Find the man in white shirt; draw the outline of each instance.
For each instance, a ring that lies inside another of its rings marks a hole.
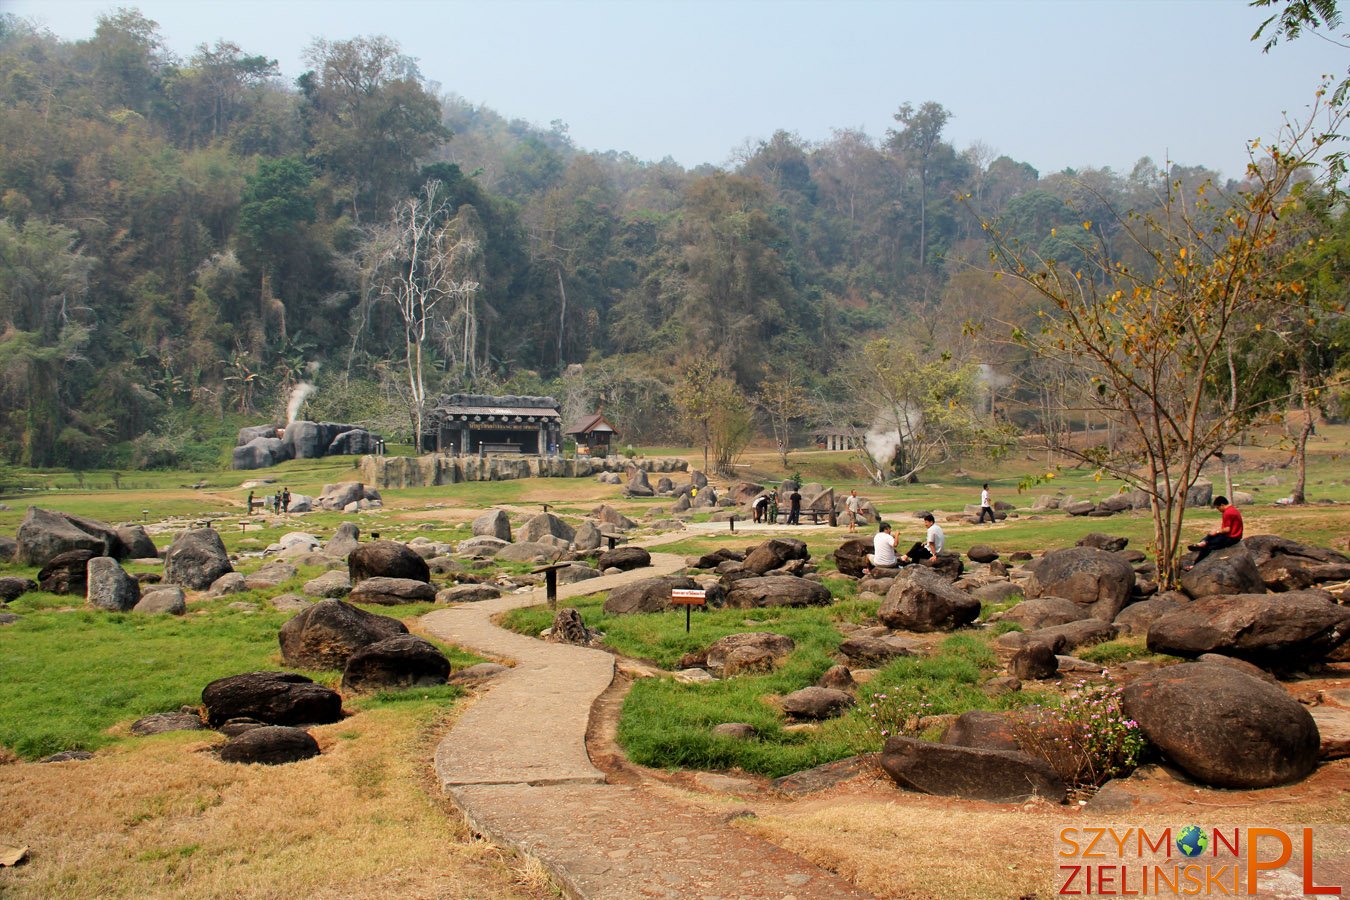
[[[860,501],[855,490],[850,490],[850,494],[845,501],[845,510],[849,519],[848,526],[848,530],[851,534],[856,531],[856,524],[859,516],[860,508]]]
[[[924,542],[914,544],[907,554],[899,558],[900,563],[907,564],[936,557],[943,549],[945,542],[945,535],[942,529],[936,524],[934,516],[930,513],[926,513],[922,518],[928,525]]]
[[[874,552],[867,555],[867,560],[871,567],[884,568],[896,567],[898,561],[895,550],[895,540],[891,532],[891,525],[883,522],[874,538]],[[864,569],[864,574],[870,574],[871,568]]]
[[[996,522],[996,518],[992,507],[988,484],[986,482],[982,488],[980,500],[980,515],[977,524],[983,524],[987,513],[989,521],[992,524]]]

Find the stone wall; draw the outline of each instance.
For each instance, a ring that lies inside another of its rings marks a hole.
[[[455,456],[430,454],[417,457],[364,456],[360,464],[361,480],[381,488],[423,487],[477,481],[496,481],[535,477],[585,478],[605,472],[622,473],[633,467],[654,473],[684,472],[688,470],[687,460],[671,457],[643,458],[630,459],[618,456],[569,459],[558,457],[520,456]]]

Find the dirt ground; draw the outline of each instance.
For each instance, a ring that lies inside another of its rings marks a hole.
[[[597,704],[587,742],[593,759],[613,780],[638,784],[735,817],[739,825],[844,877],[878,897],[933,900],[956,897],[1022,900],[1058,895],[1056,841],[1062,827],[1153,826],[1178,828],[1191,823],[1284,827],[1305,825],[1334,826],[1319,832],[1314,856],[1320,881],[1350,886],[1350,758],[1325,762],[1309,778],[1292,785],[1252,791],[1221,790],[1196,784],[1177,771],[1151,764],[1089,798],[1075,798],[1063,805],[1038,800],[1022,804],[999,804],[924,795],[901,790],[880,770],[869,771],[821,791],[792,798],[775,791],[768,779],[735,771],[715,774],[650,770],[626,762],[614,739],[617,715],[632,678],[621,676]],[[1327,696],[1350,697],[1350,664],[1336,664],[1318,677],[1287,684],[1293,695],[1308,703],[1335,702]],[[1302,896],[1282,892],[1276,884],[1260,896]],[[642,665],[620,667],[641,675]]]

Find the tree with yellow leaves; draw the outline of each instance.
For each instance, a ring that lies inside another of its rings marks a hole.
[[[1254,146],[1246,181],[1230,196],[1207,183],[1190,196],[1174,181],[1152,216],[1133,213],[1118,216],[1121,234],[1110,248],[1096,238],[1093,222],[1082,222],[1085,265],[1071,266],[1043,257],[1000,235],[990,222],[983,227],[993,235],[991,255],[1001,277],[1010,277],[1032,288],[1042,300],[1038,327],[1012,329],[1012,338],[1046,361],[1082,373],[1091,389],[1075,398],[1078,415],[1104,419],[1120,438],[1113,447],[1064,443],[1059,449],[1143,491],[1150,497],[1160,583],[1175,583],[1187,493],[1200,477],[1201,469],[1269,407],[1270,397],[1247,397],[1237,378],[1236,348],[1242,338],[1261,326],[1273,309],[1303,303],[1302,285],[1280,270],[1284,264],[1276,249],[1280,214],[1292,200],[1290,189],[1316,162],[1320,150],[1339,125],[1343,112],[1319,103],[1304,125],[1287,125],[1278,146]],[[1316,117],[1329,117],[1328,128],[1312,128]]]

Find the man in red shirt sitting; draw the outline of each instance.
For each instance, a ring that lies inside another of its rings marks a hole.
[[[1230,504],[1226,497],[1221,495],[1214,499],[1213,504],[1221,513],[1221,522],[1219,530],[1209,533],[1200,543],[1187,546],[1189,550],[1198,552],[1192,566],[1197,564],[1212,552],[1235,545],[1242,540],[1244,526],[1241,514],[1235,505]]]

